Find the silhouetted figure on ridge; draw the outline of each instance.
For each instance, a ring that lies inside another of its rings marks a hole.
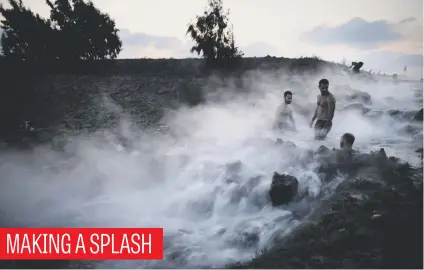
[[[352,71],[355,73],[359,73],[360,71],[360,70],[364,64],[362,61],[360,62],[352,62],[351,66],[348,68],[352,68]]]

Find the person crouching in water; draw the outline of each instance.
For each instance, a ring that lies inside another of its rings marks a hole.
[[[355,141],[355,136],[353,134],[349,133],[346,133],[342,135],[340,141],[340,148],[346,150],[352,150],[352,147]]]
[[[320,140],[324,139],[330,131],[332,127],[332,122],[334,115],[335,110],[336,102],[335,98],[332,93],[329,92],[329,81],[326,79],[321,79],[318,86],[321,93],[317,97],[317,106],[314,114],[310,124],[311,129],[313,124],[316,118],[317,120],[314,127],[315,139]]]
[[[353,134],[349,133],[345,133],[341,136],[340,141],[340,150],[336,156],[336,157],[338,161],[339,165],[344,164],[348,167],[345,168],[347,168],[351,167],[353,160],[354,156],[356,156],[357,151],[356,151],[352,148],[355,141],[355,137]]]
[[[297,131],[296,126],[291,107],[290,105],[292,101],[292,96],[293,96],[291,91],[285,91],[284,94],[284,102],[277,108],[276,117],[276,121],[275,128],[279,129],[280,130],[286,130]]]

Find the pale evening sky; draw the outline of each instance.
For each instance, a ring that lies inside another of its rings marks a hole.
[[[274,56],[295,57],[316,55],[324,59],[339,62],[344,58],[348,61],[363,61],[365,70],[403,73],[404,66],[408,66],[408,74],[418,78],[422,77],[423,53],[423,0],[262,0],[224,0],[224,7],[230,9],[230,20],[233,25],[237,45],[245,52],[245,56]],[[116,22],[123,44],[123,50],[118,58],[177,58],[196,57],[189,52],[191,42],[186,34],[187,24],[205,9],[208,0],[93,0],[96,7],[110,15]],[[23,0],[24,4],[41,15],[48,16],[49,9],[44,0]]]

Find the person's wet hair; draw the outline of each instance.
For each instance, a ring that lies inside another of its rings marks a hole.
[[[321,79],[319,82],[319,86],[324,85],[329,85],[329,83],[328,79]]]
[[[287,97],[288,95],[292,95],[292,92],[290,91],[285,91],[284,93],[284,97]]]

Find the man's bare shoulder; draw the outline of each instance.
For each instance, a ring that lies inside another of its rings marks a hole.
[[[281,103],[277,108],[277,112],[281,113],[282,112],[284,111],[286,107],[285,103]]]
[[[283,106],[283,104],[282,104],[278,105],[278,106],[276,110],[278,112],[282,110]]]
[[[329,95],[330,100],[334,103],[336,103],[336,100],[333,94],[331,92]]]

